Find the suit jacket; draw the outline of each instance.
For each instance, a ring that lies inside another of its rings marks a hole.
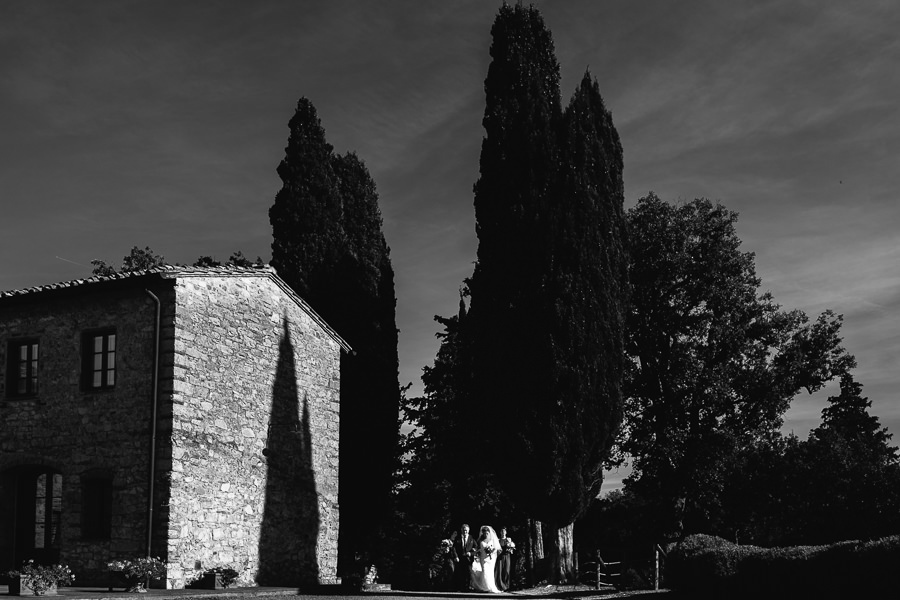
[[[471,533],[466,537],[466,542],[464,545],[463,543],[461,534],[454,543],[454,549],[460,561],[464,560],[468,563],[472,563],[474,559],[474,550],[476,541],[474,537]]]

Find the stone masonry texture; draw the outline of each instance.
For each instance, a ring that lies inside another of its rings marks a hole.
[[[81,583],[104,579],[107,561],[147,554],[147,522],[154,523],[150,551],[167,563],[166,587],[181,588],[210,567],[227,566],[239,571],[239,585],[300,585],[335,581],[339,522],[338,477],[340,357],[343,342],[270,270],[170,268],[140,276],[33,292],[17,298],[0,297],[0,369],[6,370],[9,342],[24,338],[40,340],[39,391],[34,397],[14,398],[0,388],[0,503],[14,495],[15,474],[28,467],[43,467],[62,476],[59,561],[70,565]],[[113,390],[88,393],[80,386],[81,334],[98,328],[114,329],[117,337],[117,380]],[[94,540],[82,538],[82,480],[99,475],[112,480],[112,507],[109,539]],[[154,455],[153,503],[148,503],[153,404],[157,305],[149,292],[161,301]],[[0,539],[0,561],[13,559],[16,543]],[[15,523],[0,514],[0,532],[29,520],[20,513]]]
[[[59,561],[77,567],[76,576],[97,577],[111,558],[141,555],[146,535],[154,324],[154,306],[144,290],[105,290],[101,295],[90,293],[51,298],[49,294],[36,294],[28,303],[0,304],[0,368],[4,369],[0,393],[0,495],[7,509],[15,499],[14,481],[8,475],[16,469],[41,465],[62,474],[62,484]],[[110,391],[84,392],[80,386],[81,334],[85,331],[115,325],[119,345],[118,384]],[[82,495],[81,482],[83,474],[102,473],[112,478],[113,497],[111,536],[106,540],[84,539],[81,532]],[[10,341],[24,337],[36,339],[40,342],[39,393],[33,397],[10,399],[6,385],[7,354]],[[13,510],[0,511],[0,556],[5,559],[2,568],[18,567],[31,555],[13,554],[12,542],[26,523],[13,521]]]

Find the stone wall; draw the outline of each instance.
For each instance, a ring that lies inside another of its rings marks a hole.
[[[176,313],[165,319],[163,365],[171,380],[163,382],[164,391],[171,390],[170,487],[165,519],[168,529],[169,587],[181,587],[201,570],[220,565],[237,569],[242,585],[290,585],[334,581],[337,566],[338,512],[338,453],[340,346],[268,276],[244,277],[187,276],[176,280]]]
[[[62,474],[62,517],[60,529],[60,561],[69,564],[83,584],[102,577],[108,560],[142,554],[146,545],[147,499],[150,448],[150,432],[155,304],[142,288],[118,286],[114,291],[85,289],[73,294],[66,290],[35,294],[22,301],[4,300],[0,306],[0,471],[7,486],[11,487],[10,475],[16,467],[33,466],[46,467]],[[117,382],[110,391],[83,392],[80,385],[81,335],[87,330],[115,326],[118,346]],[[83,539],[81,527],[82,475],[99,473],[111,478],[113,490],[112,527],[110,540]],[[39,392],[34,398],[8,398],[5,390],[8,340],[23,337],[40,339]],[[11,559],[12,540],[0,534],[5,558]],[[0,519],[12,520],[12,514],[1,510]],[[9,498],[10,490],[0,490],[0,497]],[[28,557],[15,557],[16,563]]]

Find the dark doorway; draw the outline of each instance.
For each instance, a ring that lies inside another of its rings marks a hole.
[[[31,559],[40,564],[58,563],[60,549],[59,545],[62,510],[62,475],[57,471],[44,467],[18,467],[4,472],[0,478],[0,566],[3,570],[18,568],[25,561]]]

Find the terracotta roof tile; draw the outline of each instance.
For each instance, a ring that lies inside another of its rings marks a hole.
[[[279,277],[275,269],[269,265],[246,267],[227,265],[212,267],[205,267],[174,265],[165,265],[144,270],[127,272],[118,272],[108,276],[93,276],[86,278],[0,292],[0,300],[67,288],[86,287],[97,283],[123,280],[155,275],[168,279],[183,277],[247,276],[268,277],[287,295],[302,308],[348,352],[352,352],[351,347],[298,295]]]
[[[256,267],[242,267],[230,265],[214,267],[203,267],[176,265],[165,265],[144,270],[127,272],[118,272],[108,276],[95,276],[43,285],[6,291],[0,291],[0,298],[18,296],[50,290],[87,285],[94,283],[127,279],[156,274],[173,277],[184,276],[216,276],[231,275],[235,276],[248,275],[264,276],[268,274],[274,274],[275,270],[267,265]]]

